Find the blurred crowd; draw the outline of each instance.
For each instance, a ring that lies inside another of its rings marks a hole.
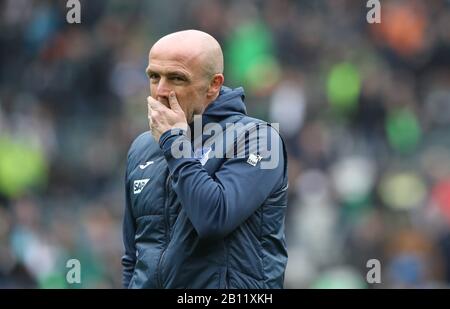
[[[366,1],[352,0],[276,0],[221,1],[215,0],[118,1],[81,0],[81,24],[67,24],[66,19],[66,1],[4,0],[0,2],[0,288],[120,288],[122,244],[121,227],[124,202],[124,172],[127,149],[134,138],[148,128],[145,99],[149,94],[145,71],[148,49],[161,36],[178,30],[194,28],[208,32],[218,39],[225,53],[225,77],[227,86],[244,86],[249,114],[279,124],[289,152],[290,196],[286,226],[289,255],[285,284],[287,288],[427,288],[450,287],[450,0],[399,0],[381,1],[381,24],[368,24]],[[81,262],[81,284],[68,284],[66,262],[73,258]],[[368,263],[372,258],[380,261],[381,283],[367,282]]]

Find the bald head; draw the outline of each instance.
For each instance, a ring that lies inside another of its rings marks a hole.
[[[150,58],[157,57],[164,57],[168,59],[173,59],[180,60],[186,63],[193,63],[200,66],[204,71],[208,77],[218,73],[222,74],[224,65],[223,62],[223,53],[220,45],[214,37],[204,32],[196,30],[186,30],[169,34],[158,40],[153,46],[150,51]]]
[[[167,35],[158,40],[152,47],[149,54],[149,62],[146,72],[149,78],[150,93],[152,97],[169,107],[169,95],[173,90],[180,105],[184,112],[189,123],[192,121],[194,115],[202,114],[206,107],[220,95],[220,91],[224,81],[223,70],[223,54],[220,46],[216,39],[207,33],[195,30],[186,30]]]

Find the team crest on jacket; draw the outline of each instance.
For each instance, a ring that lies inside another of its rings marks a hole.
[[[208,160],[209,159],[209,155],[212,149],[211,147],[203,147],[205,148],[200,148],[195,150],[194,154],[194,158],[200,161],[201,165],[204,166]]]
[[[257,154],[250,154],[249,159],[248,157],[247,163],[253,166],[256,166],[259,161],[261,161],[262,158],[263,157]]]

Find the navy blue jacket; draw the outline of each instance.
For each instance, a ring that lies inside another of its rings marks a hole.
[[[246,125],[245,130],[236,132],[228,139],[226,132],[217,135],[213,130],[201,136],[202,145],[196,148],[196,143],[182,131],[165,131],[158,144],[149,132],[143,133],[133,143],[129,151],[126,175],[126,202],[123,226],[125,253],[122,259],[124,287],[134,288],[282,288],[287,260],[284,225],[287,202],[287,159],[284,145],[276,130],[263,121],[248,117],[243,101],[244,93],[242,88],[232,90],[226,87],[222,87],[219,97],[209,105],[202,116],[204,129],[216,122],[226,130],[226,123]],[[172,150],[176,146],[189,155],[181,158]],[[277,162],[270,168],[263,168],[263,164],[271,162]],[[277,160],[272,160],[275,153]]]

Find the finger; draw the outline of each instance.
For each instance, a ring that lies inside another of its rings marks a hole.
[[[151,116],[152,108],[149,97],[147,97],[147,101],[148,113],[148,117],[150,120]]]
[[[182,109],[180,105],[179,104],[174,91],[171,91],[169,95],[169,100],[170,108],[174,111],[179,112],[181,111],[182,113]]]
[[[151,96],[148,96],[147,99],[147,105],[149,110],[152,109],[153,100]]]
[[[148,97],[147,98],[148,106],[153,110],[157,110],[162,109],[163,105],[165,107],[162,103],[157,100],[156,100],[150,96]]]
[[[148,118],[149,126],[151,129],[152,125],[152,109],[150,105],[150,103],[147,99],[148,105],[147,103],[148,111]]]

